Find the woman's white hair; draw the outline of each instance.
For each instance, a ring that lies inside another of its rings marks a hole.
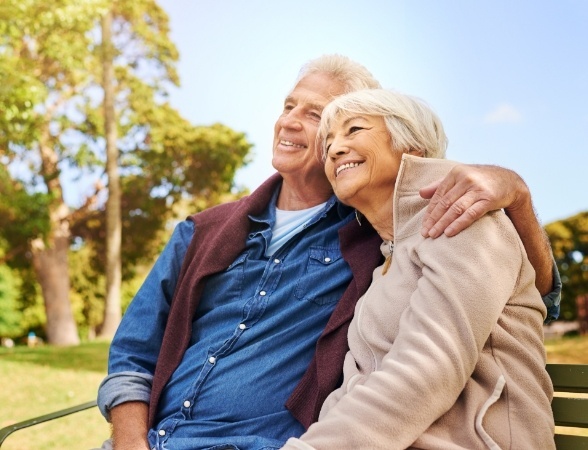
[[[404,153],[414,151],[427,158],[444,158],[448,141],[440,119],[427,103],[420,99],[393,91],[382,89],[366,89],[345,94],[336,98],[326,106],[323,111],[317,137],[318,142],[323,143],[322,148],[326,149],[325,140],[335,118],[341,114],[350,115],[366,115],[383,117],[392,139],[392,150]],[[327,156],[323,149],[323,159]]]

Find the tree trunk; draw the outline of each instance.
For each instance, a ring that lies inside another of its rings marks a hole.
[[[41,237],[32,240],[31,245],[33,264],[43,295],[47,320],[46,324],[47,342],[53,345],[60,346],[79,345],[79,338],[69,298],[70,283],[68,273],[69,269],[68,264],[69,234],[59,233],[51,238],[47,246]]]
[[[43,296],[47,321],[46,326],[47,340],[49,344],[60,346],[78,345],[80,341],[69,298],[70,280],[69,275],[68,254],[71,235],[69,219],[69,207],[64,203],[62,186],[59,178],[58,157],[53,147],[53,139],[48,126],[40,128],[39,147],[42,167],[41,171],[52,198],[48,207],[50,230],[46,237],[38,237],[31,240],[31,249],[33,265]]]
[[[112,338],[121,320],[121,302],[120,298],[121,286],[121,194],[118,167],[117,129],[114,102],[114,91],[113,48],[111,38],[112,14],[109,10],[102,19],[103,71],[103,79],[104,101],[103,105],[107,162],[106,163],[106,171],[108,179],[108,199],[106,205],[106,299],[104,319],[100,332],[100,338]]]

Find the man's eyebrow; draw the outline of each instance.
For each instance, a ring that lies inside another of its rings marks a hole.
[[[323,105],[315,103],[306,103],[305,105],[308,109],[312,109],[317,110],[322,112],[323,108],[324,109],[325,105]],[[284,104],[293,103],[298,104],[299,102],[292,96],[287,96],[285,100],[284,99]]]

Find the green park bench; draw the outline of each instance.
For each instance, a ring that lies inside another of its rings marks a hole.
[[[564,393],[565,397],[561,396],[555,396],[552,401],[552,408],[556,426],[569,427],[580,429],[588,429],[588,396],[580,396],[576,394],[588,394],[588,364],[547,364],[547,370],[552,380],[556,395]],[[570,435],[557,432],[555,436],[556,449],[561,450],[588,450],[588,436],[582,436]]]
[[[552,380],[555,393],[565,393],[565,397],[557,396],[553,398],[552,407],[556,426],[569,427],[579,429],[588,429],[588,396],[583,397],[573,394],[588,394],[588,364],[547,364],[547,370]],[[35,425],[62,417],[97,406],[95,400],[86,403],[27,420],[0,429],[0,446],[11,433]],[[561,450],[588,450],[588,436],[581,436],[564,434],[557,432],[555,436],[556,449]]]

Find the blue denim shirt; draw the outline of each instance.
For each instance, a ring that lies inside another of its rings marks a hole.
[[[162,394],[155,428],[149,431],[150,445],[155,448],[180,449],[203,449],[221,445],[243,449],[280,448],[289,437],[302,435],[304,429],[285,408],[284,404],[305,371],[314,353],[315,344],[340,297],[351,279],[351,271],[341,256],[338,240],[338,229],[352,219],[349,209],[341,206],[332,198],[304,229],[269,258],[263,254],[271,238],[271,227],[276,218],[273,204],[263,216],[250,218],[252,225],[245,250],[227,270],[214,276],[208,281],[194,320],[191,344]],[[148,401],[153,371],[163,333],[163,327],[183,257],[194,231],[192,221],[179,225],[127,312],[111,346],[108,376],[100,387],[99,404],[104,414],[112,407],[129,400]]]

